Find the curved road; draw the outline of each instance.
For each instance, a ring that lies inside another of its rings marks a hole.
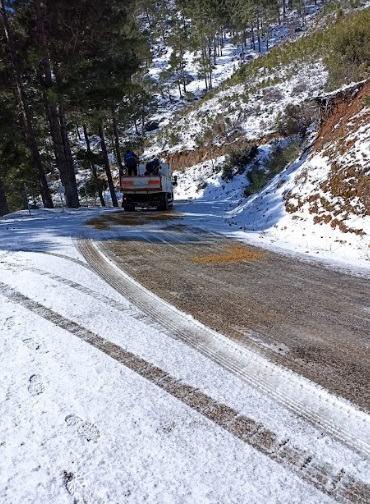
[[[203,323],[243,345],[261,353],[271,360],[295,371],[370,412],[370,280],[342,273],[315,263],[305,262],[232,241],[221,235],[183,225],[175,213],[162,214],[146,213],[126,214],[120,212],[91,223],[101,230],[102,244],[107,255],[114,259],[118,266],[145,287],[173,305]],[[128,232],[125,238],[113,236],[118,224],[127,226]]]

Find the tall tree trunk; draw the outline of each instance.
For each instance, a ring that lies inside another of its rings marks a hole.
[[[36,140],[36,136],[33,127],[30,113],[28,103],[19,71],[16,59],[16,54],[10,32],[7,13],[5,7],[4,0],[0,0],[0,16],[2,21],[11,73],[14,81],[14,86],[13,91],[15,98],[20,110],[19,116],[23,133],[25,137],[27,145],[31,153],[33,164],[35,168],[38,180],[40,192],[44,206],[47,208],[53,208],[53,203],[47,181],[44,168]]]
[[[114,143],[115,145],[116,157],[120,172],[124,171],[124,166],[122,160],[119,143],[119,138],[117,122],[114,112],[112,112],[113,122]]]
[[[181,14],[182,16],[182,20],[183,24],[184,34],[185,39],[189,38],[188,37],[186,22],[183,10]]]
[[[6,194],[2,179],[0,179],[0,217],[9,213],[9,208],[7,203]]]
[[[99,126],[99,135],[101,139],[101,148],[103,156],[105,170],[107,178],[113,205],[114,207],[118,207],[118,202],[114,186],[111,172],[110,167],[108,155],[103,128],[101,124]]]
[[[202,62],[204,77],[205,83],[205,87],[207,93],[208,90],[208,83],[206,65],[206,55],[207,47],[206,49],[203,45],[202,50]]]
[[[144,136],[145,128],[145,119],[146,115],[145,108],[144,94],[144,90],[142,87],[141,100],[141,135]]]
[[[61,131],[64,147],[65,154],[68,164],[70,170],[74,175],[74,164],[73,157],[68,136],[68,132],[67,128],[65,112],[64,111],[62,98],[59,95],[58,102],[59,121],[60,123]],[[77,191],[77,186],[76,189]]]
[[[262,51],[261,36],[261,30],[260,19],[258,16],[256,21],[257,25],[257,31],[258,49],[259,53],[263,52]]]
[[[301,8],[302,10],[302,25],[305,26],[306,22],[305,24],[306,18],[305,20],[306,12],[305,2],[303,0]]]
[[[102,185],[101,181],[98,176],[97,173],[95,165],[92,159],[92,154],[90,140],[88,136],[87,128],[85,124],[84,123],[83,127],[85,142],[90,164],[90,167],[92,171],[94,179],[96,183],[101,206],[106,206],[105,201],[103,196]]]
[[[256,46],[255,45],[254,27],[254,23],[252,23],[251,28],[251,46],[254,51],[255,51]]]
[[[136,118],[134,118],[133,121],[135,129],[135,133],[138,134],[139,134],[139,129],[138,127]]]
[[[184,70],[185,65],[184,64],[184,49],[181,40],[180,41],[179,51],[180,63],[180,73],[183,87],[184,95],[186,96],[187,91],[186,86],[186,82]],[[181,96],[181,90],[180,92],[180,98]]]
[[[48,98],[46,93],[44,93],[44,97],[47,115],[49,120],[51,136],[53,141],[53,146],[57,164],[60,173],[61,181],[64,187],[66,202],[67,207],[74,208],[78,208],[80,205],[78,195],[76,179],[74,171],[70,166],[70,164],[66,156],[65,145],[62,134],[58,109],[55,103],[49,103]]]
[[[82,138],[79,130],[79,126],[77,124],[75,125],[76,131],[77,136],[80,142],[81,140],[82,142]]]
[[[50,126],[56,160],[64,188],[67,207],[76,208],[80,206],[72,156],[66,129],[65,117],[63,112],[61,98],[50,100],[47,91],[54,86],[55,71],[54,78],[49,57],[47,50],[47,39],[45,29],[45,16],[43,10],[42,4],[40,0],[34,0],[37,25],[37,29],[40,45],[43,49],[41,65],[42,69],[42,80],[45,88],[44,95],[45,104]]]

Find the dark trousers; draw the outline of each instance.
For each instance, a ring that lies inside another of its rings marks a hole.
[[[131,176],[136,176],[137,174],[137,166],[129,166],[128,169],[128,175]]]

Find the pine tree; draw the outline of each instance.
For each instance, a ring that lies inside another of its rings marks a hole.
[[[16,114],[16,110],[14,107],[12,94],[3,85],[2,73],[0,70],[0,99],[1,103],[0,114],[0,215],[4,215],[10,211],[14,211],[24,206],[23,197],[23,192],[24,182],[29,188],[30,192],[34,194],[38,189],[37,173],[34,169],[32,162],[31,153],[27,146],[26,140]]]
[[[99,16],[94,12],[88,24],[89,30],[82,43],[78,46],[78,56],[69,60],[69,65],[63,83],[64,89],[68,96],[71,109],[78,109],[80,114],[96,124],[99,133],[106,174],[114,207],[118,204],[110,168],[107,139],[105,129],[110,128],[119,108],[122,107],[125,95],[132,89],[131,76],[138,70],[142,56],[148,54],[146,41],[140,34],[130,9],[130,2],[108,1],[95,1],[99,6]],[[119,155],[119,140],[116,136],[115,146],[116,156]]]
[[[182,96],[182,89],[185,96],[187,94],[186,86],[185,69],[186,65],[185,56],[185,52],[188,46],[188,30],[186,26],[186,22],[184,16],[179,17],[175,12],[171,28],[171,34],[168,39],[168,44],[172,49],[172,51],[169,60],[169,67],[166,73],[169,77],[173,77],[178,86],[180,98]]]
[[[14,107],[21,111],[19,115],[24,133],[41,181],[41,190],[45,206],[52,205],[51,199],[47,202],[47,188],[45,172],[37,142],[37,133],[43,132],[42,144],[45,151],[51,139],[56,163],[65,189],[67,205],[71,207],[79,207],[78,194],[75,173],[76,165],[72,150],[69,122],[78,116],[85,122],[94,117],[94,122],[97,126],[109,125],[125,93],[125,87],[129,87],[131,75],[137,70],[146,46],[137,28],[134,17],[135,9],[135,0],[115,0],[1,0],[0,20],[3,38],[7,51],[7,69],[11,76],[11,87],[14,91]],[[12,39],[8,25],[8,17],[20,35]],[[31,105],[33,114],[28,113]]]
[[[2,48],[5,57],[1,60],[6,62],[2,69],[3,75],[3,82],[5,81],[5,88],[12,90],[14,98],[13,108],[18,111],[18,116],[26,143],[32,156],[33,165],[38,178],[39,186],[43,202],[45,207],[53,208],[53,204],[44,169],[38,145],[33,121],[30,110],[28,98],[22,78],[22,70],[21,63],[22,59],[17,46],[17,38],[11,26],[11,22],[9,18],[15,11],[15,6],[13,2],[8,2],[0,0],[0,13]]]
[[[91,143],[86,124],[83,124],[83,128],[84,138],[86,146],[86,151],[82,153],[79,153],[79,158],[81,162],[86,162],[87,166],[91,171],[93,176],[101,205],[106,207],[105,202],[103,195],[103,190],[102,183],[98,175],[97,171],[96,166],[100,161],[100,156],[94,153],[91,147]]]

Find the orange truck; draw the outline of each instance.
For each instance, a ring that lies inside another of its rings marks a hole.
[[[155,208],[158,210],[167,210],[173,206],[173,188],[176,183],[176,176],[172,180],[171,171],[171,167],[169,163],[160,163],[157,174],[147,174],[145,165],[139,165],[137,171],[137,175],[130,175],[122,174],[120,177],[120,189],[122,193],[122,206],[125,211],[135,211],[136,208]]]

